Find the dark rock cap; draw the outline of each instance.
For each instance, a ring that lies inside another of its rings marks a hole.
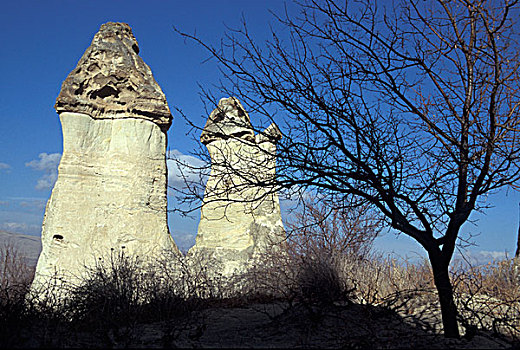
[[[251,125],[249,116],[237,98],[232,97],[220,99],[216,109],[212,111],[201,134],[201,141],[204,145],[216,140],[232,138],[239,138],[253,142],[255,138],[254,132]]]
[[[65,112],[85,113],[97,119],[130,117],[150,120],[166,129],[171,125],[172,117],[164,94],[154,78],[150,69],[138,55],[139,47],[129,25],[124,23],[109,22],[102,25],[76,66],[63,83],[60,93],[56,101],[55,108],[58,113]]]
[[[273,123],[262,132],[257,135],[257,143],[268,142],[272,143],[276,143],[281,140],[283,136],[281,132],[276,123],[273,122]]]

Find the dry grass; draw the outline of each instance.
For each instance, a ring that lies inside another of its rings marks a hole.
[[[488,329],[497,335],[504,335],[516,341],[520,340],[520,269],[519,261],[515,259],[508,259],[499,261],[492,261],[482,266],[471,266],[468,262],[459,263],[454,270],[453,278],[461,322],[468,330],[472,331],[478,329]]]
[[[371,252],[368,248],[349,250],[347,245],[334,240],[330,246],[318,235],[309,236],[305,232],[302,236],[291,236],[287,242],[287,252],[283,254],[271,254],[255,266],[248,278],[254,282],[258,294],[277,296],[293,305],[304,305],[310,308],[317,305],[341,304],[346,302],[374,306],[380,306],[399,313],[404,321],[408,320],[434,334],[441,334],[442,330],[440,310],[431,267],[426,259],[413,263]],[[485,333],[517,343],[520,339],[520,271],[519,262],[515,260],[492,261],[485,266],[473,267],[461,264],[452,264],[451,274],[459,313],[460,330],[466,339],[471,339],[477,334]]]
[[[26,261],[14,243],[7,241],[0,246],[0,344],[7,346],[15,345],[17,343],[13,342],[13,334],[18,334],[18,329],[22,328],[23,322],[26,318],[26,307],[24,303],[24,298],[28,290],[29,285],[34,275],[34,268],[28,265]]]
[[[7,241],[0,245],[0,290],[5,293],[7,293],[14,297],[13,293],[17,294],[20,293],[25,293],[27,285],[31,282],[34,276],[34,267],[28,265],[25,259],[17,248],[17,247],[12,241]],[[2,295],[2,300],[5,300],[6,295]]]
[[[175,346],[177,340],[188,332],[194,340],[200,338],[208,325],[204,311],[220,312],[225,309],[251,309],[251,305],[271,305],[283,311],[275,316],[270,312],[265,312],[273,323],[291,329],[292,325],[284,325],[281,318],[319,330],[330,317],[346,310],[357,310],[333,321],[339,330],[341,322],[357,322],[350,315],[370,320],[388,317],[402,329],[418,330],[437,336],[441,334],[440,314],[430,266],[427,260],[411,263],[372,252],[372,243],[377,233],[378,221],[368,214],[333,211],[330,216],[325,207],[310,207],[294,226],[283,248],[255,257],[246,273],[230,277],[223,277],[221,262],[212,255],[201,252],[188,256],[165,256],[160,262],[146,263],[121,251],[97,262],[80,284],[59,286],[69,297],[61,300],[52,297],[54,285],[53,280],[39,293],[27,293],[35,270],[28,265],[13,244],[6,244],[0,248],[0,346],[61,347],[82,345],[99,347],[136,346],[145,326],[158,323],[162,325],[161,344],[166,347]],[[454,264],[451,273],[460,315],[461,332],[469,339],[490,330],[496,337],[507,337],[509,342],[519,341],[520,307],[520,275],[519,262],[513,260],[493,261],[485,266],[475,267],[465,264]],[[362,322],[365,334],[372,334],[375,340],[381,329],[370,329],[371,322]],[[345,337],[345,344],[350,344],[355,334],[341,335],[330,329],[330,337]],[[88,339],[96,339],[94,343],[88,343]]]
[[[49,279],[48,283],[39,290],[30,290],[30,285],[35,270],[27,267],[14,245],[9,245],[0,250],[2,261],[2,270],[0,290],[0,347],[68,347],[78,343],[83,335],[88,332],[87,339],[94,336],[97,342],[91,345],[98,347],[128,346],[139,337],[139,328],[144,324],[168,321],[171,325],[164,336],[166,345],[171,345],[179,331],[194,322],[191,318],[192,312],[215,305],[215,300],[222,299],[221,288],[215,279],[208,277],[201,263],[196,266],[193,260],[190,267],[180,265],[181,257],[175,257],[177,263],[171,259],[166,266],[160,263],[146,264],[137,257],[125,255],[124,251],[114,252],[105,260],[100,260],[89,271],[81,281],[75,284],[57,283],[59,276]]]
[[[316,324],[323,321],[333,308],[359,304],[375,309],[398,313],[403,323],[409,320],[432,334],[440,334],[439,314],[431,270],[426,260],[415,264],[403,262],[373,253],[367,248],[350,250],[347,245],[328,245],[310,238],[293,236],[286,243],[286,249],[260,257],[246,274],[227,279],[207,268],[212,265],[218,271],[218,261],[207,262],[208,256],[171,257],[144,268],[141,260],[116,252],[106,261],[101,261],[81,283],[70,287],[68,301],[33,299],[27,292],[32,271],[23,261],[14,246],[5,246],[0,252],[3,264],[0,288],[0,342],[1,346],[63,347],[85,344],[78,339],[87,331],[87,338],[96,337],[97,343],[92,346],[135,346],[144,325],[162,321],[167,326],[162,337],[164,346],[174,346],[178,337],[189,329],[199,330],[201,335],[206,326],[206,320],[200,317],[202,310],[221,308],[245,308],[257,303],[282,305],[285,313],[296,310],[306,310],[305,315]],[[495,335],[518,341],[520,303],[517,261],[496,261],[481,267],[454,265],[452,273],[463,332],[468,338],[490,329]]]

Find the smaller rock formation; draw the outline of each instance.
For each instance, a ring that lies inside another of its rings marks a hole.
[[[79,283],[82,277],[100,258],[109,259],[111,254],[123,250],[126,255],[138,256],[143,260],[153,260],[165,252],[178,253],[167,226],[167,204],[166,131],[172,123],[172,117],[163,93],[153,77],[150,69],[138,55],[138,46],[129,26],[122,23],[106,23],[101,27],[75,68],[65,80],[55,106],[61,120],[63,136],[63,153],[59,167],[59,175],[47,205],[42,230],[42,251],[37,266],[32,290],[38,290],[56,276],[69,283]]]
[[[201,142],[206,145],[212,161],[210,175],[207,182],[195,246],[190,250],[189,254],[207,253],[221,261],[223,265],[221,273],[226,276],[241,272],[252,258],[277,250],[285,239],[285,232],[283,226],[277,193],[268,184],[275,174],[276,164],[276,142],[281,139],[281,133],[274,122],[263,132],[255,135],[248,115],[236,97],[221,99],[217,107],[211,114],[201,135]]]

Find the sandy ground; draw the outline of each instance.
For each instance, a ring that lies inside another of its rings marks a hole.
[[[245,307],[219,307],[196,312],[189,317],[163,322],[148,324],[136,324],[129,327],[116,329],[99,329],[91,332],[81,331],[62,334],[65,341],[57,345],[49,338],[43,344],[48,346],[96,348],[100,347],[121,348],[258,348],[375,348],[379,349],[408,348],[437,348],[494,349],[511,348],[513,344],[504,339],[483,332],[469,339],[452,340],[446,339],[433,330],[431,326],[413,315],[404,316],[385,308],[350,303],[325,307],[290,307],[285,303],[272,303],[268,304],[256,304]],[[23,346],[37,346],[42,344],[41,339],[34,332]]]

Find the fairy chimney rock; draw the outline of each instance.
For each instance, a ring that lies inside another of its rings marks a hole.
[[[100,258],[122,250],[128,255],[138,255],[142,260],[158,258],[165,252],[178,253],[167,226],[167,205],[166,132],[172,123],[172,117],[163,92],[155,80],[150,69],[138,55],[139,47],[128,24],[110,22],[103,24],[75,68],[64,81],[55,105],[62,125],[63,139],[63,153],[59,166],[59,175],[47,205],[42,230],[42,252],[38,262],[33,288],[43,285],[56,271],[73,279],[81,275]]]
[[[228,275],[241,272],[253,258],[280,248],[282,241],[286,238],[282,222],[278,197],[272,187],[260,186],[259,183],[267,183],[275,177],[276,159],[276,144],[281,138],[281,132],[274,123],[264,131],[255,135],[249,116],[239,101],[234,97],[220,99],[217,107],[210,115],[201,135],[201,142],[206,145],[212,162],[210,175],[207,182],[195,246],[190,251],[190,255],[202,252],[213,254],[223,263],[221,273]]]

